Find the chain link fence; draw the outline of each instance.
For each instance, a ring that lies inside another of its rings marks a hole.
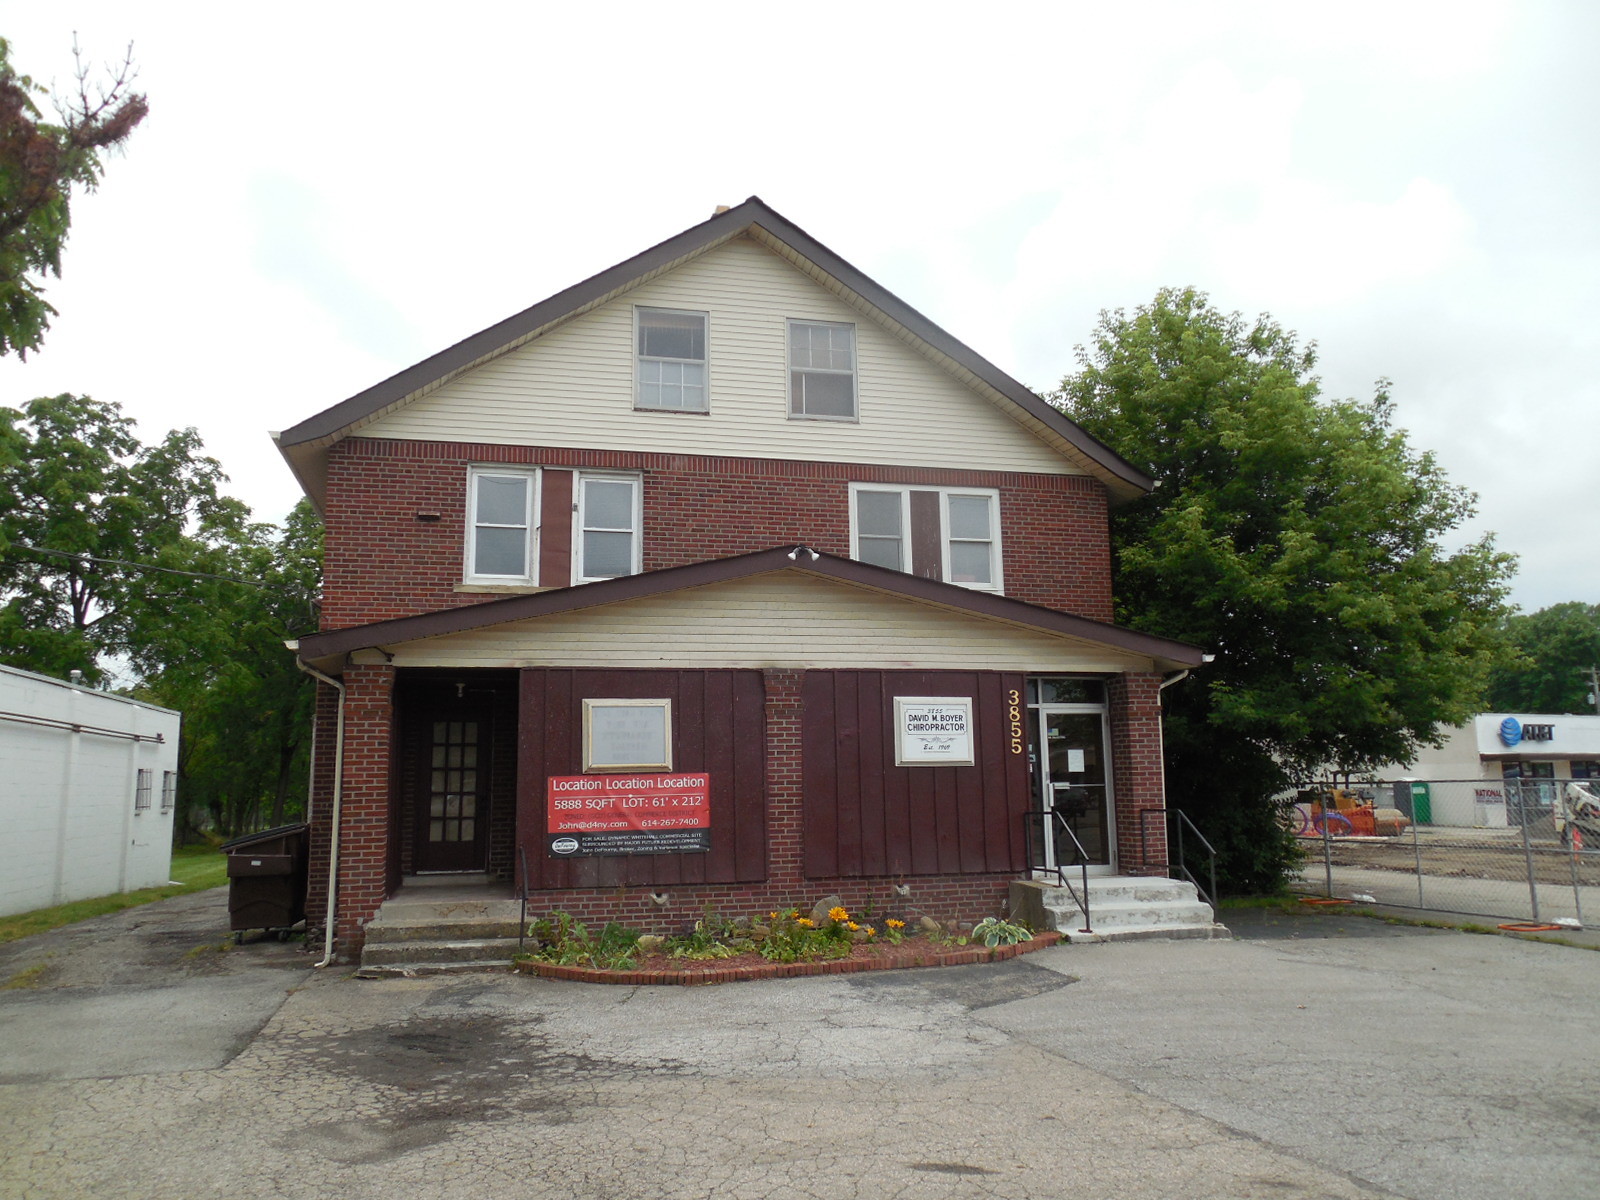
[[[1565,787],[1572,781],[1555,779],[1479,780],[1449,781],[1383,781],[1338,785],[1342,794],[1335,800],[1332,785],[1311,785],[1287,815],[1307,854],[1301,873],[1301,890],[1330,899],[1432,910],[1570,928],[1600,922],[1600,835],[1586,814],[1575,812]],[[1600,781],[1578,780],[1589,793],[1600,793]]]

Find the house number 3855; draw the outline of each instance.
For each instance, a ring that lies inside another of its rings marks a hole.
[[[1014,688],[1007,692],[1010,752],[1019,755],[1023,753],[1023,730],[1020,692]]]

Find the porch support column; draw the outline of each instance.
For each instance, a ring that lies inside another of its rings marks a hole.
[[[1122,874],[1164,874],[1167,861],[1165,820],[1157,815],[1142,819],[1141,812],[1164,807],[1164,778],[1162,758],[1160,691],[1161,674],[1153,672],[1130,672],[1108,679],[1112,758],[1119,869]]]
[[[391,665],[351,666],[345,667],[346,715],[342,812],[336,921],[336,951],[346,962],[358,955],[364,940],[364,928],[387,896],[395,751],[394,690],[396,671]]]
[[[801,690],[803,670],[765,669],[763,673],[765,700],[766,779],[768,810],[768,883],[776,888],[790,890],[801,896],[804,885],[804,816],[802,782],[802,707]]]

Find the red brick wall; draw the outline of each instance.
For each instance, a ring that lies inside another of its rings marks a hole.
[[[849,552],[848,485],[852,481],[997,488],[1000,493],[1004,582],[1009,596],[1099,620],[1111,620],[1107,496],[1102,486],[1088,477],[691,456],[354,438],[334,446],[329,459],[323,627],[331,629],[477,602],[492,597],[455,591],[463,572],[467,466],[479,462],[642,471],[644,478],[644,568],[651,570],[798,542],[844,557]],[[417,513],[439,513],[437,521],[419,521]]]
[[[1164,819],[1155,815],[1143,819],[1140,812],[1164,807],[1164,781],[1161,753],[1160,675],[1155,673],[1129,673],[1107,679],[1119,866],[1120,874],[1165,873],[1166,852]]]
[[[390,855],[390,833],[394,828],[394,740],[394,667],[349,667],[344,668],[344,794],[339,825],[339,885],[334,948],[341,956],[357,953],[363,938],[362,927],[389,894],[390,877],[398,868],[398,854]],[[317,816],[312,833],[312,897],[316,906],[307,913],[309,925],[322,926],[328,900],[328,831],[331,827],[331,770],[319,772],[323,785],[314,800]],[[317,760],[332,763],[333,739],[318,725]]]

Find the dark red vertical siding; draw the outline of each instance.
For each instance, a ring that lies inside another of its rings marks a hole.
[[[572,583],[571,549],[573,521],[573,472],[545,469],[542,473],[542,494],[540,499],[539,562],[539,580],[544,587],[567,587]]]
[[[941,498],[939,492],[915,490],[909,493],[911,540],[911,573],[930,579],[942,579],[943,553]]]
[[[535,668],[521,671],[521,734],[519,742],[518,827],[533,887],[544,889],[573,888],[652,887],[757,881],[765,878],[767,833],[764,758],[764,691],[759,671],[560,670]],[[674,772],[707,772],[711,777],[711,851],[706,854],[646,855],[555,860],[547,856],[545,806],[547,777],[582,774],[581,701],[586,698],[666,698],[672,700]]]
[[[805,818],[805,867],[808,877],[958,874],[1021,870],[1023,854],[1021,814],[1029,805],[1026,755],[1010,753],[1007,694],[1022,687],[1022,675],[969,672],[808,671],[802,684]],[[896,696],[965,696],[974,699],[975,766],[894,766],[894,700]]]

